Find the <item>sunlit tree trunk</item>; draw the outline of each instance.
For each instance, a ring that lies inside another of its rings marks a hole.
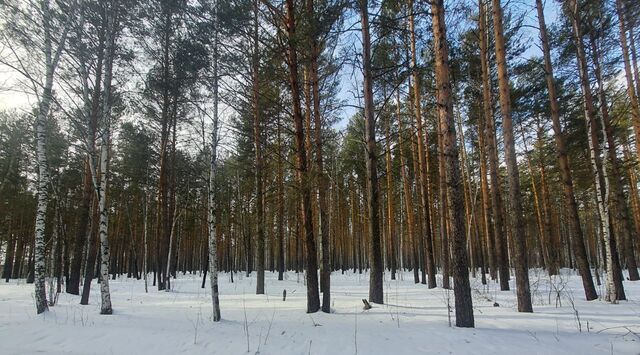
[[[516,276],[518,307],[518,312],[532,312],[531,296],[528,271],[528,265],[525,241],[524,220],[522,213],[522,204],[520,188],[519,173],[515,148],[515,143],[511,113],[510,86],[506,60],[506,49],[504,35],[502,8],[499,0],[492,0],[496,58],[498,71],[499,94],[502,117],[502,126],[505,149],[505,157],[509,187],[509,199],[511,222],[511,226],[513,242],[513,258]]]
[[[631,105],[631,121],[635,136],[637,154],[640,156],[640,106],[634,84],[633,83],[633,77],[632,68],[627,40],[627,34],[625,13],[625,9],[622,0],[616,0],[616,8],[618,16],[619,30],[619,36],[624,64],[627,92]]]
[[[597,298],[597,294],[593,282],[584,244],[584,236],[580,221],[576,199],[574,191],[572,175],[567,152],[566,139],[562,130],[560,119],[560,112],[553,73],[549,44],[544,15],[544,11],[541,0],[536,0],[540,34],[544,58],[545,74],[551,112],[551,116],[561,177],[563,192],[569,225],[572,235],[572,239],[577,248],[574,247],[576,259],[582,280],[585,295],[587,300],[592,300]]]
[[[434,40],[436,91],[439,123],[444,149],[443,154],[445,158],[447,187],[450,204],[448,213],[451,229],[451,247],[453,251],[453,270],[456,326],[461,327],[474,327],[473,308],[469,278],[465,231],[464,202],[462,194],[462,185],[454,120],[448,56],[449,48],[446,35],[444,0],[433,0],[431,4],[432,22]]]
[[[616,283],[614,281],[614,265],[612,252],[615,247],[611,233],[609,208],[608,203],[610,191],[606,169],[602,169],[600,158],[601,152],[595,118],[596,114],[593,101],[588,73],[588,68],[585,55],[577,1],[575,0],[568,1],[570,20],[572,24],[574,41],[576,49],[576,57],[578,65],[583,101],[585,120],[588,136],[589,149],[592,171],[594,175],[596,191],[596,198],[598,209],[600,230],[605,246],[605,259],[607,271],[606,290],[605,299],[616,303],[617,297]],[[574,241],[574,253],[579,246]]]
[[[418,140],[417,145],[418,161],[418,165],[417,169],[420,177],[421,206],[423,213],[424,236],[426,247],[424,251],[426,254],[424,260],[426,271],[428,278],[427,284],[429,289],[436,287],[435,263],[434,259],[432,225],[430,215],[431,211],[430,196],[430,186],[428,170],[428,161],[426,151],[428,147],[423,125],[421,105],[421,88],[419,74],[417,68],[416,37],[414,26],[413,0],[409,0],[407,5],[409,12],[408,21],[410,36],[411,60],[411,64],[413,83],[413,104]]]
[[[631,230],[631,222],[628,215],[628,207],[622,185],[622,172],[619,166],[616,145],[614,138],[614,133],[609,116],[607,100],[600,64],[600,49],[596,43],[595,37],[591,36],[591,45],[593,56],[593,63],[596,80],[601,113],[600,118],[601,122],[602,134],[605,139],[610,180],[609,181],[611,192],[609,203],[611,204],[612,214],[614,221],[614,227],[618,237],[619,244],[623,244],[629,275],[629,279],[633,281],[640,279],[634,254]],[[620,282],[617,290],[619,299],[625,299],[624,294],[623,287]]]
[[[480,55],[482,71],[483,93],[483,110],[485,122],[485,130],[484,134],[486,140],[489,165],[491,188],[491,201],[493,220],[493,236],[496,255],[496,266],[498,270],[500,286],[501,291],[509,290],[509,276],[507,242],[505,232],[503,216],[503,203],[501,193],[501,184],[498,172],[499,167],[495,127],[495,119],[493,115],[493,107],[491,90],[488,45],[488,31],[486,27],[487,19],[486,6],[483,0],[479,0],[480,20]]]

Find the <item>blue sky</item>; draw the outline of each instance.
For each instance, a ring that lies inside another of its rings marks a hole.
[[[528,48],[522,55],[522,60],[542,55],[539,45],[539,40],[537,12],[535,6],[535,2],[530,0],[519,0],[515,1],[502,2],[503,7],[507,7],[519,14],[525,14],[524,25],[521,30],[524,37],[524,42],[528,44]],[[342,109],[341,119],[333,126],[341,130],[345,128],[349,120],[357,111],[356,106],[360,106],[360,104],[353,94],[355,84],[361,91],[362,76],[359,68],[354,69],[351,65],[346,65],[342,68],[341,79],[341,87],[340,98],[347,102],[347,106]],[[556,1],[552,0],[542,1],[545,6],[545,19],[547,26],[550,26],[558,20],[559,9]],[[342,39],[343,46],[352,45],[358,50],[360,50],[360,34],[352,31],[350,37]],[[350,18],[345,23],[346,27],[360,20],[357,14],[351,14]],[[475,25],[470,19],[466,25],[467,26]],[[445,0],[445,4],[452,0]],[[353,45],[353,41],[358,42]]]

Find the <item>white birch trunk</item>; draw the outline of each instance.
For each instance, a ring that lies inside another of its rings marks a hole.
[[[49,177],[46,153],[46,117],[49,110],[53,77],[53,71],[48,68],[45,87],[39,107],[39,111],[36,121],[36,146],[38,170],[37,201],[37,207],[35,227],[34,273],[35,295],[36,305],[38,314],[42,313],[48,310],[45,287],[45,229],[46,213],[48,202],[48,189],[50,177]]]
[[[107,19],[106,40],[106,56],[102,105],[103,103],[102,122],[102,129],[100,150],[100,180],[99,184],[96,188],[99,204],[99,223],[100,253],[101,257],[100,264],[100,270],[101,280],[100,284],[101,298],[101,314],[112,314],[112,306],[110,297],[109,282],[109,270],[110,256],[108,240],[108,208],[106,203],[108,180],[109,142],[110,138],[111,90],[112,73],[113,69],[115,33],[115,25],[113,9],[108,9]]]
[[[209,233],[208,238],[209,260],[209,271],[212,301],[213,311],[213,321],[216,322],[221,320],[219,301],[217,258],[217,246],[215,226],[216,218],[215,211],[215,191],[216,161],[217,136],[218,122],[218,79],[217,75],[218,47],[218,25],[217,0],[213,4],[213,24],[214,28],[213,39],[213,118],[213,125],[211,135],[211,153],[208,198],[208,223]]]
[[[577,7],[577,2],[573,0],[570,4],[573,14],[572,25],[574,33],[574,38],[576,46],[577,58],[582,91],[586,126],[588,137],[590,160],[595,179],[596,195],[596,199],[598,207],[599,221],[599,227],[602,234],[605,245],[605,255],[607,263],[607,268],[606,291],[605,300],[616,303],[617,293],[613,275],[613,265],[610,245],[611,241],[608,200],[609,202],[609,187],[607,170],[601,167],[600,147],[596,146],[598,141],[596,123],[594,118],[595,114],[592,95],[590,89],[588,77],[588,70],[582,40],[582,34],[578,23],[575,17],[578,16]],[[601,180],[605,184],[602,186]]]
[[[175,236],[176,232],[175,232],[178,219],[179,219],[180,213],[178,209],[178,202],[176,197],[175,201],[174,216],[172,223],[169,240],[169,247],[166,266],[166,284],[165,291],[168,292],[171,290],[171,284],[170,280],[171,276],[170,272],[171,268],[171,264],[173,249],[173,241],[176,237]]]
[[[40,1],[40,11],[42,15],[42,28],[44,32],[44,45],[43,49],[45,58],[45,80],[40,99],[36,121],[36,155],[38,170],[37,193],[37,206],[35,228],[34,273],[35,296],[37,312],[39,314],[48,310],[45,286],[45,275],[46,271],[45,260],[45,225],[48,200],[48,190],[50,182],[46,152],[46,120],[49,112],[52,96],[53,79],[61,53],[66,41],[68,26],[64,29],[54,54],[52,47],[51,20],[51,12],[48,0]]]
[[[55,251],[57,247],[58,237],[57,218],[55,218],[56,221],[54,226],[51,246],[49,258],[48,286],[49,288],[49,299],[48,306],[54,306],[55,304],[54,277],[55,279]],[[56,210],[56,214],[58,213]]]

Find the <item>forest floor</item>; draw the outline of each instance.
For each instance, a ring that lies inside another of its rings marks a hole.
[[[229,274],[220,274],[221,310],[223,320],[219,323],[211,322],[211,300],[208,288],[200,289],[201,275],[181,275],[173,281],[171,292],[159,291],[149,284],[149,293],[144,293],[144,281],[124,278],[110,281],[114,315],[99,315],[100,303],[99,287],[94,283],[89,306],[79,306],[79,296],[60,294],[58,304],[43,315],[35,315],[33,287],[22,280],[0,281],[0,354],[25,354],[40,353],[63,354],[258,354],[519,354],[640,354],[640,282],[624,282],[628,300],[615,305],[598,300],[586,303],[579,278],[565,269],[562,276],[551,279],[541,272],[531,271],[531,284],[534,306],[534,314],[517,313],[514,291],[498,291],[496,282],[484,287],[477,279],[471,279],[476,329],[450,327],[446,303],[453,303],[453,293],[439,288],[428,290],[424,284],[414,284],[412,273],[403,273],[400,280],[392,281],[385,275],[385,303],[363,312],[361,299],[368,295],[368,275],[353,273],[333,273],[331,280],[332,314],[306,314],[306,287],[296,273],[288,272],[286,281],[277,281],[277,274],[266,273],[266,295],[255,295],[255,273],[250,278],[236,273],[232,284]],[[286,288],[286,302],[281,298]]]

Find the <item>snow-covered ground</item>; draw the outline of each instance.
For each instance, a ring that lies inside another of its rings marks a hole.
[[[276,275],[267,273],[266,295],[255,295],[255,274],[248,278],[237,273],[233,284],[227,274],[220,277],[222,323],[212,323],[209,288],[200,288],[201,277],[196,275],[181,276],[173,282],[174,290],[165,293],[149,286],[149,293],[145,294],[143,281],[124,278],[110,282],[114,311],[110,316],[99,315],[99,288],[93,284],[90,306],[79,306],[79,296],[61,294],[57,305],[44,315],[36,316],[33,298],[33,286],[22,281],[0,282],[0,354],[62,353],[67,354],[245,354],[439,354],[640,354],[640,282],[624,282],[629,300],[613,305],[600,301],[585,302],[578,277],[566,271],[551,284],[547,275],[533,271],[531,277],[535,314],[524,314],[516,312],[514,291],[496,292],[496,283],[484,288],[478,280],[472,280],[476,329],[450,328],[447,313],[447,299],[453,300],[453,295],[440,288],[428,290],[425,285],[414,285],[411,273],[402,274],[402,280],[392,281],[385,276],[385,304],[363,312],[361,299],[367,297],[369,276],[350,273],[332,275],[332,314],[306,314],[306,289],[295,273],[289,272],[285,281],[277,281]],[[287,289],[286,301],[282,301],[282,292]]]

